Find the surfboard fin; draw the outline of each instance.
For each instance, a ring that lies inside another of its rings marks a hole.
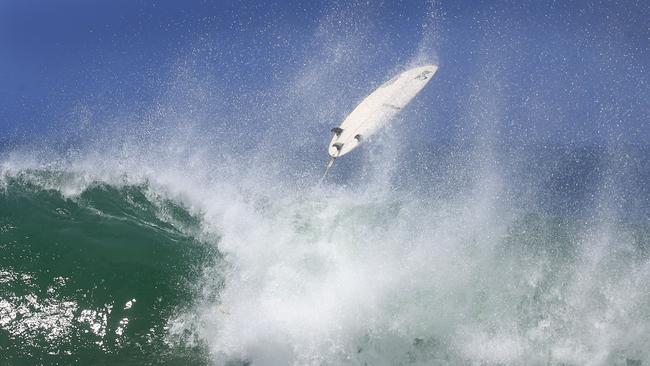
[[[354,136],[355,137],[353,138],[359,142],[363,141],[362,140],[362,135],[360,134],[358,134]]]
[[[334,146],[340,153],[340,151],[342,148],[344,144],[339,142],[332,144],[333,148]]]
[[[344,130],[339,127],[335,127],[331,129],[331,133],[332,132],[336,134],[336,136],[340,136],[343,131]]]

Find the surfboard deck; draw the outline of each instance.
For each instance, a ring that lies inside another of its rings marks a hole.
[[[426,85],[438,69],[437,65],[427,65],[404,71],[386,82],[366,97],[346,118],[339,127],[332,128],[334,135],[329,145],[328,152],[330,156],[335,158],[345,155],[354,149],[378,130],[392,120]]]

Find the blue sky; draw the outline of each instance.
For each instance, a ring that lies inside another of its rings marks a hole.
[[[437,104],[427,108],[437,123],[425,132],[443,138],[460,133],[458,127],[473,96],[471,89],[489,89],[481,95],[497,94],[503,112],[499,128],[520,137],[563,142],[609,140],[644,143],[650,138],[648,68],[650,61],[650,4],[645,1],[570,2],[560,1],[437,1],[432,3],[412,1],[357,2],[285,1],[280,2],[224,1],[61,0],[57,1],[5,0],[0,3],[0,137],[28,139],[51,130],[81,105],[99,111],[145,108],[159,97],[180,63],[191,63],[204,80],[217,80],[230,95],[268,91],[292,76],[292,70],[304,67],[305,55],[317,53],[313,42],[326,21],[330,38],[364,35],[366,51],[354,55],[369,71],[340,86],[362,94],[364,85],[379,83],[390,77],[389,73],[409,62],[422,46],[442,64],[435,87],[425,96]],[[331,23],[338,17],[343,20],[339,28]],[[255,98],[243,98],[243,104],[254,103]],[[341,106],[342,115],[351,107]]]

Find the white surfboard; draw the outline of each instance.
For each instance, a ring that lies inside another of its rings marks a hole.
[[[328,167],[332,165],[334,159],[347,154],[389,122],[422,90],[439,68],[435,65],[426,65],[405,71],[389,80],[365,98],[346,118],[340,126],[332,129],[334,135],[329,145],[328,153],[333,158]]]

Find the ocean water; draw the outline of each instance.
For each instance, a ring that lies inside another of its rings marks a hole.
[[[215,249],[203,243],[197,234],[199,222],[180,206],[153,194],[143,186],[117,187],[99,183],[88,187],[72,199],[43,183],[54,184],[64,174],[44,171],[24,171],[13,177],[6,177],[3,187],[1,209],[2,261],[0,273],[2,286],[0,306],[2,358],[4,364],[134,364],[146,362],[158,353],[168,362],[191,362],[199,356],[180,350],[171,354],[162,337],[167,326],[165,318],[173,315],[174,311],[188,305],[195,279],[202,271],[201,267],[215,261]]]
[[[619,51],[619,32],[586,35],[573,60],[541,55],[561,73],[519,52],[530,40],[516,31],[493,32],[496,24],[478,25],[475,58],[465,61],[444,38],[454,35],[454,17],[446,21],[440,11],[430,11],[417,29],[420,39],[408,52],[386,37],[370,11],[353,11],[342,6],[326,11],[302,43],[291,46],[291,56],[265,69],[241,76],[215,48],[228,50],[228,43],[202,47],[200,43],[169,73],[160,71],[156,95],[130,104],[106,92],[80,101],[70,113],[45,121],[42,131],[0,137],[0,365],[597,365],[650,365],[650,154],[640,121],[627,123],[647,105],[641,73],[645,64]],[[367,93],[400,70],[426,63],[440,63],[440,72],[395,122],[354,152],[339,159],[329,178],[321,183],[330,131]],[[573,50],[575,45],[552,37],[547,47]],[[636,99],[615,97],[630,88],[638,91]],[[287,29],[270,27],[282,38]],[[599,73],[583,72],[585,64]]]
[[[409,175],[410,165],[401,163],[388,177],[387,168],[351,173],[344,164],[326,183],[318,184],[318,173],[300,180],[281,180],[279,173],[253,175],[259,167],[228,174],[179,161],[173,164],[128,158],[110,169],[82,153],[48,166],[12,154],[3,164],[0,204],[0,282],[0,346],[6,364],[154,364],[473,365],[636,365],[648,363],[650,353],[650,231],[646,188],[621,192],[639,173],[648,176],[647,153],[641,150],[628,151],[624,158],[631,173],[619,178],[605,167],[612,158],[599,149],[555,150],[537,154],[517,173],[502,173],[489,161],[447,146],[420,158],[436,163]]]

